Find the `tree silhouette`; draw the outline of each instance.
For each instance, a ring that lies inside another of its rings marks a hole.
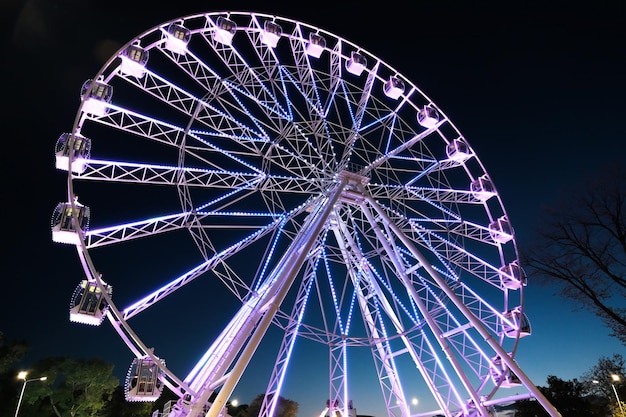
[[[150,416],[155,406],[155,404],[151,402],[130,402],[126,401],[123,386],[117,386],[113,392],[109,401],[105,405],[102,415],[106,416],[125,417],[143,417]]]
[[[45,375],[49,378],[42,383],[36,384],[26,392],[22,401],[27,404],[34,405],[38,408],[37,416],[78,417],[89,417],[100,415],[108,401],[112,398],[112,394],[119,384],[119,380],[112,375],[114,365],[98,359],[78,359],[61,357],[63,358],[47,358],[37,362],[33,366],[33,374]]]
[[[24,341],[7,340],[5,337],[3,332],[0,332],[0,374],[8,371],[11,366],[23,358],[29,348],[28,343]]]
[[[0,409],[0,417],[12,417],[15,409],[21,384],[17,377],[18,372],[13,366],[23,358],[29,349],[28,343],[24,341],[19,341],[9,340],[5,338],[4,333],[0,332],[0,404],[4,404]]]
[[[573,300],[576,308],[585,309],[599,317],[611,331],[610,335],[614,336],[626,345],[626,308],[623,303],[626,298],[626,168],[623,163],[611,166],[583,187],[570,193],[559,206],[549,208],[539,224],[539,228],[533,245],[525,256],[524,262],[531,274],[541,278],[534,281],[556,285],[561,296]]]
[[[299,404],[296,402],[279,396],[274,417],[296,417],[298,412]],[[263,400],[265,395],[260,393],[249,405],[247,409],[247,417],[258,417]]]
[[[561,414],[564,417],[606,417],[603,409],[598,407],[594,397],[586,395],[587,391],[587,386],[576,379],[566,381],[554,376],[549,376],[547,379],[548,387],[538,387],[540,390]],[[517,403],[516,417],[548,417],[547,411],[534,400],[524,400]]]

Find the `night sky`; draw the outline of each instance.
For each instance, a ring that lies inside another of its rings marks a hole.
[[[23,366],[46,356],[98,356],[115,364],[115,373],[122,379],[133,356],[106,321],[100,328],[88,328],[69,322],[67,309],[72,291],[83,275],[74,248],[51,242],[50,220],[55,204],[66,199],[65,173],[54,170],[54,145],[60,133],[70,130],[79,104],[80,87],[124,44],[144,31],[170,19],[203,12],[229,10],[254,11],[288,17],[320,27],[351,41],[383,59],[420,87],[448,116],[468,140],[494,180],[516,232],[518,246],[528,245],[541,210],[610,162],[626,160],[626,46],[626,6],[623,1],[576,2],[551,1],[501,2],[467,2],[437,1],[408,3],[393,1],[377,3],[316,1],[305,2],[203,1],[153,2],[143,1],[6,1],[1,2],[3,95],[4,165],[5,202],[3,208],[6,227],[2,266],[4,287],[0,297],[0,329],[8,339],[26,339],[32,346]],[[553,295],[553,291],[530,278],[526,293],[526,312],[533,326],[533,335],[521,341],[516,360],[536,385],[544,385],[549,374],[564,379],[577,378],[599,359],[625,350],[594,317]],[[305,379],[300,390],[293,389],[288,397],[300,403],[300,416],[310,417],[320,411],[327,398],[311,398]],[[384,416],[383,404],[354,404],[361,414]],[[256,387],[234,390],[239,402],[250,402],[261,390]],[[176,325],[177,312],[173,310],[171,322],[162,324],[162,343],[167,343],[167,327]],[[305,375],[315,372],[313,367],[301,371]],[[371,380],[373,389],[379,389],[377,381]]]

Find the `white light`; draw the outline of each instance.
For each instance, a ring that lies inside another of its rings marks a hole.
[[[28,373],[25,371],[20,371],[18,374],[18,379],[22,380],[24,381],[22,387],[18,401],[15,413],[15,417],[18,417],[19,412],[25,389],[28,382],[37,381],[43,381],[47,380],[47,376],[43,376],[38,378],[29,379],[25,379]]]
[[[613,390],[620,410],[620,415],[624,416],[624,410],[622,406],[622,403],[619,397],[617,390],[615,386],[615,382],[620,382],[620,376],[616,374],[611,374],[612,383],[611,384]]]
[[[416,406],[417,404],[418,406],[418,400],[417,398],[413,398],[412,401],[412,405]]]

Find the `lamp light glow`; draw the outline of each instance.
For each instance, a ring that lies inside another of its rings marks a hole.
[[[43,376],[38,378],[26,379],[28,372],[24,371],[20,371],[18,374],[17,378],[24,381],[22,387],[18,401],[15,413],[15,417],[18,417],[19,412],[24,393],[27,383],[34,381],[43,381],[47,380],[47,376]]]

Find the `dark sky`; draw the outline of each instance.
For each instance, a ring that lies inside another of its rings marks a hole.
[[[174,18],[206,11],[245,10],[276,14],[309,23],[346,38],[383,59],[420,87],[449,117],[469,141],[494,180],[516,230],[518,245],[527,244],[541,207],[554,201],[561,192],[572,189],[607,163],[626,160],[625,40],[626,6],[623,1],[569,2],[562,1],[488,2],[435,1],[415,3],[391,1],[377,3],[316,1],[272,2],[234,1],[229,2],[183,1],[169,3],[149,1],[6,1],[1,2],[3,95],[4,165],[6,239],[2,262],[4,287],[0,296],[0,329],[8,339],[27,339],[32,348],[25,365],[46,356],[83,354],[116,361],[116,374],[123,375],[132,357],[106,322],[100,329],[82,329],[66,320],[70,294],[83,275],[74,249],[51,243],[50,220],[55,204],[66,199],[65,175],[54,170],[54,145],[60,133],[70,130],[78,107],[80,88],[118,48],[147,29]],[[597,321],[554,297],[549,289],[535,284],[529,276],[527,312],[534,326],[534,333],[519,350],[518,363],[539,386],[551,374],[567,379],[578,377],[601,357],[624,350]],[[378,410],[358,409],[365,414],[376,414]],[[325,398],[309,400],[322,406]]]

